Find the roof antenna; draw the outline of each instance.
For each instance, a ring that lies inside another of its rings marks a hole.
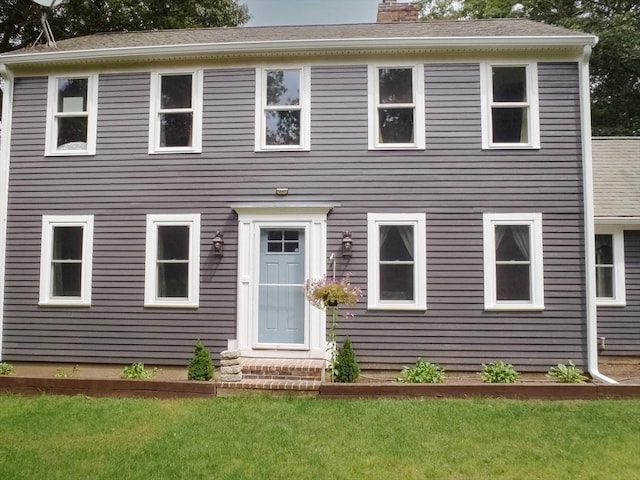
[[[55,48],[56,44],[50,25],[47,18],[48,14],[48,10],[42,10],[41,21],[42,29],[36,40],[33,45],[35,46],[40,40],[44,34],[47,46]],[[60,5],[67,0],[31,0],[35,3],[49,10],[52,10]]]

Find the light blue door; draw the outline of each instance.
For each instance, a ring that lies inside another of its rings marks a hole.
[[[304,344],[305,339],[304,290],[305,263],[304,242],[304,229],[280,229],[262,228],[260,234],[260,258],[258,316],[258,343],[267,344]]]

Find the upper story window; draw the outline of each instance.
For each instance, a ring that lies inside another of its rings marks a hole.
[[[409,310],[426,310],[426,251],[425,214],[381,214],[369,213],[368,218],[368,309]]]
[[[276,69],[262,68],[257,68],[256,130],[256,151],[265,150],[310,150],[310,74],[309,67]]]
[[[93,242],[93,215],[71,216],[56,216],[44,215],[42,221],[42,232],[40,278],[40,292],[39,301],[40,305],[81,306],[89,306],[91,302],[91,282]]]
[[[201,70],[195,72],[153,73],[151,79],[151,101],[149,153],[178,152],[186,152],[197,153],[201,152],[202,122],[202,87],[203,75]]]
[[[595,237],[596,292],[596,301],[598,306],[624,306],[626,303],[624,257],[624,233],[622,229],[614,228],[606,228],[598,227]]]
[[[526,64],[481,64],[482,112],[482,124],[483,148],[540,148],[539,114],[538,103],[537,66],[534,62]]]
[[[422,64],[416,65],[378,66],[369,66],[369,89],[370,93],[369,116],[369,149],[380,149],[425,148],[424,91],[424,73]]]
[[[48,112],[46,126],[47,131],[46,136],[45,155],[94,155],[96,150],[96,132],[98,75],[89,75],[87,76],[70,76],[50,77],[48,89]]]
[[[484,214],[483,234],[484,238],[484,268],[485,310],[540,310],[544,308],[542,226],[542,216],[538,213],[525,213],[521,214]]]

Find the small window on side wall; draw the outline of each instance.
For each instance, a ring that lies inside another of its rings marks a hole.
[[[595,237],[596,301],[598,306],[626,306],[626,300],[624,245],[624,230],[616,228],[598,228]]]
[[[147,215],[147,243],[145,267],[145,306],[170,307],[197,307],[199,300],[200,214],[181,214],[179,215]]]
[[[527,213],[523,214],[484,214],[484,260],[485,310],[540,310],[544,308],[542,231],[542,218],[540,213]]]
[[[483,148],[540,148],[537,76],[537,67],[535,63],[529,64],[482,64],[481,68],[482,108],[482,124]]]
[[[426,310],[426,251],[425,214],[381,214],[369,213],[368,218],[368,309],[407,310]]]
[[[93,242],[93,216],[54,216],[44,215],[42,221],[42,232],[39,305],[78,306],[91,306],[91,282]]]
[[[202,71],[194,72],[160,73],[152,73],[151,90],[150,140],[149,153],[178,152],[186,152],[197,153],[201,152],[202,104]]]
[[[369,149],[402,149],[425,148],[424,115],[423,68],[422,64],[403,66],[369,66],[369,75],[370,102],[369,109]]]
[[[68,77],[49,77],[47,127],[45,154],[50,155],[95,155],[96,145],[97,91],[98,78],[97,74],[88,76]]]

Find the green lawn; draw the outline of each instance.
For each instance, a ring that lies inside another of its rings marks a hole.
[[[640,479],[640,400],[569,402],[518,401],[484,399],[470,400],[417,399],[395,400],[334,400],[252,397],[193,400],[96,399],[47,396],[36,397],[0,396],[0,478],[5,479],[296,479],[572,479]]]

